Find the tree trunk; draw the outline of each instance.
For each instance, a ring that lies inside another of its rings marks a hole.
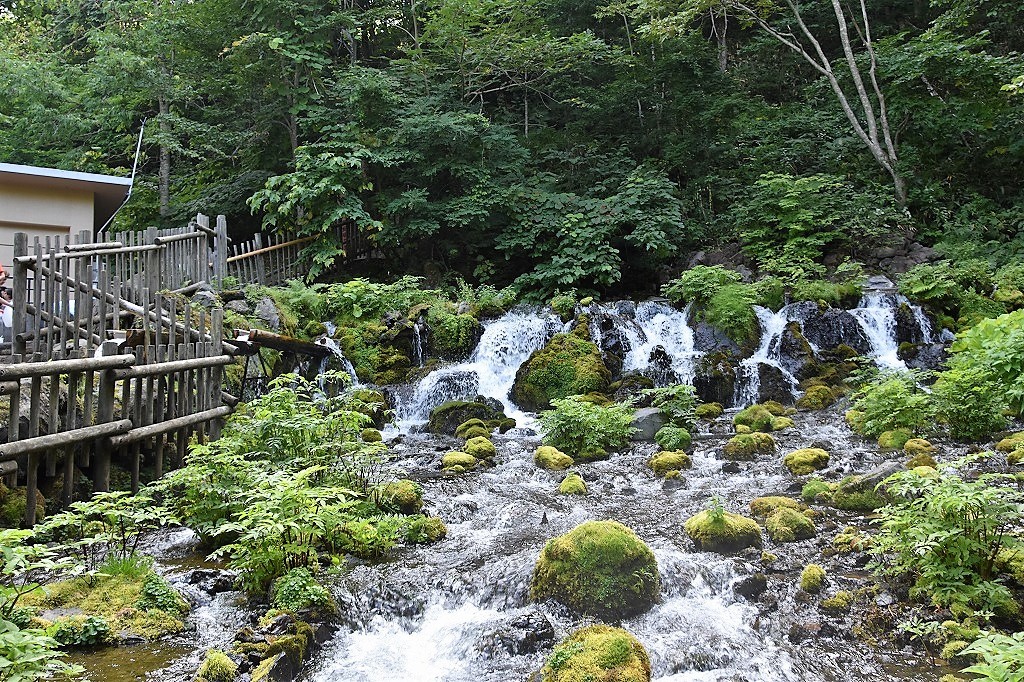
[[[170,149],[165,143],[161,141],[159,153],[159,213],[161,217],[169,216],[169,189],[171,168]],[[168,135],[170,126],[168,121],[169,111],[169,104],[166,98],[162,95],[158,99],[159,129],[163,137]]]

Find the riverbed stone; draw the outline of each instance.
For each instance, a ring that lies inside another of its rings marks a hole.
[[[573,458],[552,446],[540,446],[535,450],[534,457],[535,464],[541,468],[554,471],[567,469],[574,464]]]
[[[776,510],[766,521],[766,530],[770,538],[776,543],[791,542],[812,538],[816,535],[816,529],[814,523],[805,515],[799,511],[784,507]]]
[[[655,556],[647,546],[631,529],[616,521],[587,521],[568,533],[549,540],[540,554],[533,573],[530,594],[532,600],[554,598],[578,613],[604,618],[618,619],[644,612],[656,601],[660,588],[660,578]]]
[[[684,451],[662,451],[652,456],[648,463],[650,467],[658,477],[664,478],[674,473],[677,477],[681,470],[692,468],[692,462],[688,454]]]
[[[735,461],[753,461],[758,454],[770,454],[774,452],[776,447],[776,442],[772,436],[766,433],[755,432],[747,434],[739,434],[731,438],[725,445],[723,449],[723,456],[727,459]]]
[[[581,682],[585,680],[602,680],[620,682],[649,682],[651,673],[650,662],[646,651],[640,642],[626,630],[597,623],[577,631],[557,646],[543,668],[541,682]]]
[[[807,475],[824,468],[828,465],[830,458],[829,453],[822,449],[818,448],[801,448],[785,455],[783,462],[793,475],[800,476]]]
[[[715,511],[704,510],[689,518],[684,525],[684,529],[699,551],[709,551],[723,553],[733,553],[749,547],[762,547],[763,542],[760,527],[754,520],[741,515],[721,510]]]
[[[431,410],[428,422],[428,429],[434,433],[454,435],[459,426],[468,421],[475,418],[485,422],[496,419],[502,419],[506,416],[499,410],[480,399],[472,401],[449,401]]]
[[[632,437],[632,441],[653,441],[657,432],[665,425],[666,421],[660,409],[658,408],[649,407],[636,410],[632,425],[635,431]]]
[[[590,339],[586,324],[581,323],[570,333],[557,334],[542,348],[534,352],[518,370],[511,391],[511,396],[517,405],[527,410],[538,411],[551,408],[550,400],[596,392],[604,392],[610,384],[611,373],[605,364],[600,351]]]
[[[548,646],[555,638],[554,628],[550,620],[542,613],[531,612],[513,617],[500,624],[496,630],[480,637],[476,647],[479,651],[492,656],[500,651],[515,656],[532,654]]]

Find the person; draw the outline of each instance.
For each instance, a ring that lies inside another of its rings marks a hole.
[[[0,264],[0,287],[3,287],[7,280],[8,276],[2,264]]]
[[[0,339],[7,341],[13,330],[13,307],[11,291],[9,288],[0,288]]]

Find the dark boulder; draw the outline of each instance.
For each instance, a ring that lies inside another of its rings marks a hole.
[[[836,308],[815,306],[815,310],[808,313],[804,319],[802,326],[804,338],[815,347],[822,350],[835,348],[841,345],[849,346],[861,354],[865,354],[870,351],[871,346],[860,324],[854,316],[848,311]]]
[[[791,322],[786,325],[780,340],[780,363],[784,369],[795,376],[807,365],[814,360],[814,351],[803,334],[799,323]]]
[[[548,647],[554,641],[555,635],[554,627],[545,615],[538,613],[527,613],[512,618],[502,623],[495,631],[484,634],[477,642],[477,649],[483,653],[493,656],[499,652],[515,656],[531,654]]]
[[[431,410],[428,423],[428,430],[434,433],[450,435],[454,435],[459,426],[469,420],[476,418],[485,422],[505,418],[503,411],[483,402],[471,401],[449,401]]]
[[[757,401],[763,403],[774,400],[785,405],[792,405],[795,399],[791,382],[780,368],[766,363],[759,363],[758,368],[760,383]]]
[[[715,352],[704,355],[697,364],[694,380],[695,390],[701,401],[706,403],[717,402],[726,405],[731,405],[734,399],[736,376],[736,370],[732,362],[733,355],[722,352]]]
[[[734,354],[740,354],[740,347],[721,331],[715,327],[701,320],[691,321],[694,337],[694,349],[703,352],[724,352]]]

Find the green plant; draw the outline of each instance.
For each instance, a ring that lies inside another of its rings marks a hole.
[[[741,274],[720,266],[703,266],[699,265],[682,272],[680,276],[663,286],[662,293],[673,302],[680,303],[691,302],[700,307],[706,307],[710,301],[723,287],[742,282]]]
[[[1024,678],[1024,632],[1017,632],[1006,635],[996,632],[987,632],[974,641],[965,649],[959,653],[963,656],[977,656],[980,661],[966,668],[962,672],[980,676],[978,679],[987,682],[1021,682]]]
[[[692,440],[690,432],[685,428],[673,426],[664,426],[655,433],[655,441],[659,446],[665,450],[673,451],[686,450],[690,447]]]
[[[69,616],[56,621],[46,629],[46,634],[65,647],[79,647],[100,644],[108,641],[111,635],[110,626],[104,618],[96,616]]]
[[[1020,543],[1011,532],[1020,521],[1022,496],[1012,476],[985,473],[974,480],[965,479],[955,472],[969,461],[961,460],[948,465],[941,465],[938,475],[913,470],[896,473],[886,481],[886,491],[895,501],[879,510],[879,531],[871,552],[877,557],[872,567],[881,575],[910,577],[914,582],[910,596],[924,596],[937,606],[954,606],[1005,612],[1014,603],[1008,589],[999,582],[995,569],[996,559],[1001,551],[1015,549]]]
[[[697,421],[695,410],[699,402],[692,385],[682,384],[676,384],[668,386],[643,390],[641,394],[651,399],[652,406],[659,408],[662,414],[672,426],[681,427],[685,429],[693,429]]]
[[[540,416],[545,442],[561,450],[570,452],[577,459],[586,459],[598,457],[608,449],[624,446],[636,430],[632,425],[634,408],[629,404],[615,404],[603,407],[581,400],[579,396],[571,396],[567,398],[552,400],[555,409],[543,412]]]
[[[920,382],[926,377],[925,373],[918,371],[892,371],[882,373],[857,391],[854,396],[854,408],[863,413],[860,417],[858,432],[865,436],[876,437],[887,431],[899,429],[907,429],[913,432],[919,431],[930,423],[933,417],[933,407],[927,393],[920,388]]]
[[[747,284],[733,284],[724,287],[711,299],[703,312],[704,319],[710,324],[723,332],[732,340],[741,344],[753,343],[757,337],[759,329],[756,313],[753,308],[756,301],[755,291]]]
[[[1007,408],[1007,399],[991,372],[977,367],[958,367],[941,373],[937,381],[932,388],[931,398],[939,418],[949,426],[950,434],[953,438],[972,441],[983,439],[993,432],[1005,429],[1007,421],[1003,413]]]
[[[182,598],[168,583],[164,578],[154,572],[150,572],[146,577],[137,603],[138,608],[145,610],[158,609],[170,614],[184,615],[188,609],[187,605]]]
[[[951,370],[971,371],[995,383],[997,387],[1016,414],[1024,414],[1024,309],[990,319],[983,320],[959,336],[950,348],[952,355],[949,363]]]
[[[3,665],[0,670],[6,682],[32,682],[36,680],[50,680],[55,676],[71,678],[83,672],[82,667],[67,664],[60,659],[66,655],[59,650],[60,643],[52,637],[37,629],[21,629],[7,620],[0,619],[0,661]]]
[[[275,581],[273,588],[273,605],[277,608],[294,612],[311,609],[326,612],[334,609],[334,603],[329,591],[316,580],[308,568],[300,567],[292,569]]]

